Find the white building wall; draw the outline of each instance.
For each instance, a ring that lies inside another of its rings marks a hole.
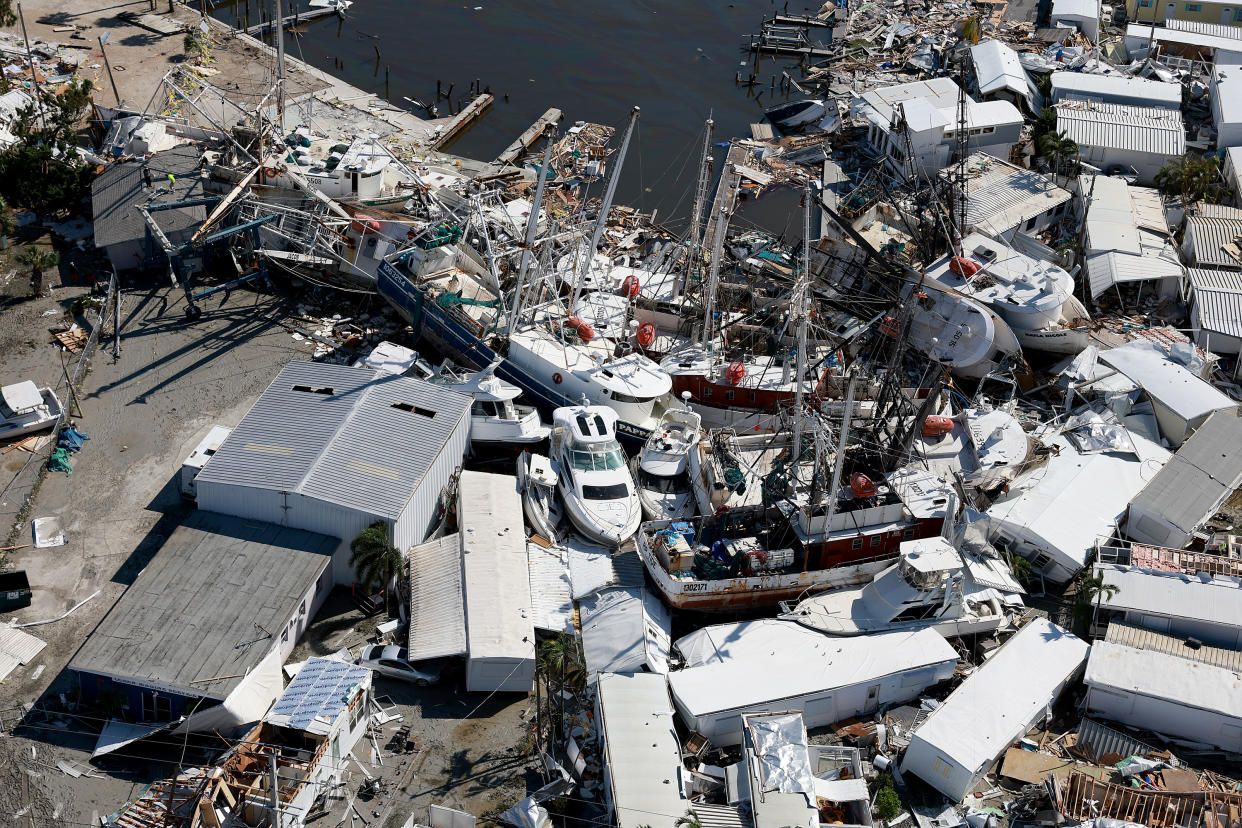
[[[402,552],[424,542],[438,521],[439,516],[438,505],[442,490],[457,470],[468,448],[470,436],[470,416],[468,408],[439,454],[431,465],[421,484],[402,513],[397,519],[393,528],[393,542]]]
[[[1095,686],[1089,686],[1085,702],[1088,714],[1150,730],[1166,735],[1212,745],[1237,753],[1242,753],[1242,719],[1187,706],[1176,699],[1154,698],[1136,693]]]
[[[1195,342],[1200,347],[1222,356],[1233,356],[1242,352],[1242,340],[1236,337],[1203,328],[1197,305],[1191,307],[1190,320]]]
[[[1141,185],[1153,185],[1156,173],[1171,159],[1160,153],[1151,153],[1082,144],[1080,148],[1082,161],[1099,168],[1107,173],[1113,166],[1121,166],[1128,174],[1132,169],[1137,176],[1137,183]]]

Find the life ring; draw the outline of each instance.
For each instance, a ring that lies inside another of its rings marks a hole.
[[[272,167],[268,167],[263,169],[264,177],[271,178],[278,177],[280,173],[276,168]]]
[[[552,375],[553,382],[556,384],[561,384],[563,380],[562,375],[558,372]]]

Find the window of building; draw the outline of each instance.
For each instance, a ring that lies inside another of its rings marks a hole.
[[[1237,8],[1239,9],[1235,9],[1233,16],[1233,22],[1242,22],[1242,8]]]
[[[735,391],[731,390],[726,390],[726,399],[730,401],[734,399],[735,395]]]
[[[862,538],[855,538],[852,542],[852,549],[857,550],[861,549],[863,544]]]
[[[1186,3],[1184,7],[1186,12],[1190,13],[1197,12],[1201,12],[1203,7],[1201,3]]]
[[[903,540],[911,540],[914,538],[915,530],[912,528],[906,528],[903,533]]]
[[[870,542],[870,547],[877,547],[881,545],[882,541],[882,536],[876,535],[871,537]]]
[[[1153,4],[1153,0],[1139,0],[1139,8],[1151,8]]]
[[[989,126],[982,128],[982,134],[993,134],[995,131],[995,127]]]
[[[153,692],[142,694],[142,711],[143,721],[150,722],[167,722],[171,720],[171,698]]]
[[[307,610],[307,601],[305,600],[299,606],[298,617],[299,621],[305,617]]]
[[[1039,217],[1033,217],[1028,220],[1024,228],[1029,231],[1034,228],[1037,221]]]

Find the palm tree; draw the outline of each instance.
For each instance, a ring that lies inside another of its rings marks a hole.
[[[545,676],[562,689],[575,694],[585,689],[587,673],[582,657],[581,650],[576,636],[563,633],[541,643],[539,650],[539,658]]]
[[[1186,202],[1201,200],[1213,200],[1222,195],[1224,188],[1221,186],[1219,164],[1216,156],[1182,156],[1172,160],[1158,171],[1154,179],[1157,186],[1165,195]]]
[[[675,828],[702,828],[702,823],[699,815],[695,809],[691,808],[686,811],[685,815],[677,818],[675,822]]]
[[[1120,592],[1120,587],[1106,582],[1102,572],[1089,573],[1085,570],[1079,579],[1078,588],[1078,602],[1077,609],[1081,617],[1088,619],[1088,624],[1097,616],[1102,602],[1106,597],[1110,600]]]
[[[1079,148],[1077,144],[1063,133],[1049,132],[1042,135],[1038,142],[1037,148],[1043,156],[1053,163],[1054,179],[1068,162],[1076,158],[1079,152]]]
[[[54,250],[43,250],[32,246],[25,249],[16,259],[18,263],[31,268],[30,284],[32,293],[36,296],[41,295],[43,290],[43,271],[58,264],[59,256]]]
[[[385,610],[387,613],[389,593],[392,586],[405,570],[405,557],[389,540],[388,526],[382,522],[376,522],[361,532],[351,543],[350,565],[357,574],[359,581],[367,590],[376,585],[383,585],[385,598]]]
[[[967,43],[974,45],[978,44],[980,40],[981,30],[980,20],[977,15],[966,19],[963,23],[963,40]]]
[[[8,210],[9,206],[6,200],[0,195],[0,251],[9,248],[9,236],[13,234],[17,228],[17,223],[15,218]]]

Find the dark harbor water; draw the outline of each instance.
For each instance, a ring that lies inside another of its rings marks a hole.
[[[389,100],[415,110],[404,98],[433,102],[439,80],[445,90],[454,83],[453,101],[466,97],[475,78],[497,98],[491,111],[448,149],[465,156],[492,160],[550,106],[565,113],[564,127],[581,120],[623,127],[632,105],[643,110],[618,188],[617,202],[658,212],[660,220],[678,227],[689,215],[704,122],[710,113],[714,120],[716,140],[750,136],[749,124],[762,120],[762,108],[787,97],[770,91],[771,78],[779,79],[783,64],[768,58],[759,61],[753,93],[735,85],[735,72],[749,73],[748,55],[741,49],[766,14],[787,10],[794,14],[818,11],[820,4],[691,0],[544,0],[469,0],[465,1],[355,0],[343,22],[334,17],[307,24],[300,34],[287,37],[288,52],[383,98],[387,71]],[[737,221],[800,237],[799,194],[773,191],[746,205]],[[227,9],[216,12],[224,20],[234,13]],[[257,20],[257,0],[249,3]]]

